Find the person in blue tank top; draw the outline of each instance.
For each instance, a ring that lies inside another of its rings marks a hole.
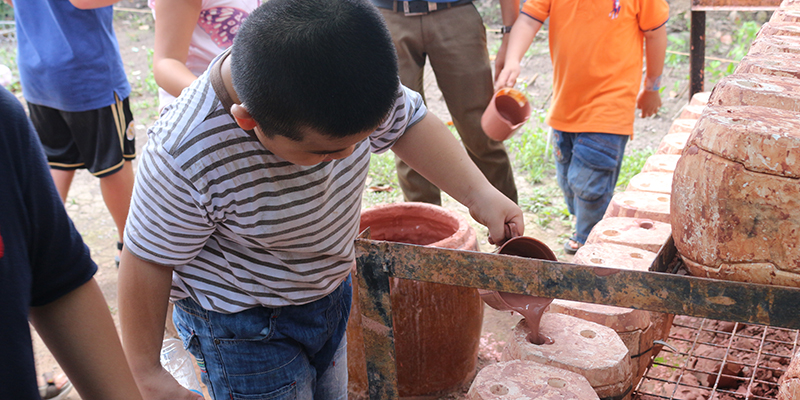
[[[113,3],[117,0],[26,0],[13,3],[18,39],[18,64],[23,93],[28,105],[30,116],[44,148],[59,195],[65,202],[76,169],[85,169],[99,178],[104,201],[117,227],[119,236],[118,249],[122,247],[122,236],[130,202],[134,177],[131,161],[135,158],[135,137],[128,97],[131,91],[124,69],[113,27]]]

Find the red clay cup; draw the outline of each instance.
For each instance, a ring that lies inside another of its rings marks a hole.
[[[530,104],[524,94],[517,90],[512,88],[502,88],[495,93],[487,108],[484,112],[481,119],[481,125],[487,136],[494,140],[501,141],[508,139],[529,119],[531,112]]]
[[[520,236],[510,239],[495,252],[499,254],[518,256],[528,258],[553,261],[557,261],[557,258],[553,251],[545,244],[537,239],[525,236]],[[534,298],[530,296],[479,289],[479,294],[486,304],[495,309],[501,311],[506,311],[514,309],[509,302],[514,303],[519,299],[527,297]]]

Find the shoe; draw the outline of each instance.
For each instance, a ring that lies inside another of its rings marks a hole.
[[[563,247],[566,254],[573,255],[584,245],[580,243],[579,243],[574,237],[569,239],[565,242]],[[574,247],[570,244],[573,243],[573,242],[577,244],[577,247]]]
[[[65,381],[60,387],[57,386],[55,378],[51,371],[42,375],[46,382],[45,386],[39,386],[40,397],[44,400],[60,400],[65,399],[73,387],[69,380]]]
[[[120,262],[120,254],[116,254],[114,258],[115,262],[117,268],[119,268]],[[121,252],[123,248],[123,243],[118,241],[116,244],[116,247],[119,252]]]

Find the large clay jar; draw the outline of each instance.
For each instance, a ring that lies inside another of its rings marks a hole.
[[[671,208],[672,228],[675,245],[692,274],[713,278],[800,287],[800,215],[796,211],[800,206],[800,120],[797,113],[773,108],[747,106],[743,107],[709,107],[699,121],[675,170]]]
[[[483,303],[476,289],[392,278],[391,296],[399,396],[403,397],[432,398],[457,390],[474,377],[483,316]],[[374,207],[363,211],[361,215],[361,229],[371,228],[371,239],[437,247],[478,251],[478,245],[475,232],[462,216],[438,206],[422,203],[400,203]],[[354,290],[353,308],[347,333],[348,343],[348,363],[350,399],[366,398],[368,383],[358,307],[358,292]]]

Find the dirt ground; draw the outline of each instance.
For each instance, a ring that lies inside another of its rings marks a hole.
[[[131,101],[136,122],[137,147],[141,148],[146,140],[146,131],[157,118],[157,100],[154,95],[150,75],[153,41],[153,19],[143,0],[125,0],[117,4],[116,31],[125,65],[133,90]],[[117,271],[114,264],[116,229],[104,206],[97,181],[81,170],[76,176],[65,207],[88,245],[99,268],[97,277],[116,322],[118,322],[116,285]],[[688,63],[680,67],[665,68],[663,86],[670,88],[662,94],[663,107],[657,116],[647,119],[635,118],[635,139],[628,144],[628,151],[656,147],[688,99]],[[526,60],[521,78],[528,82],[527,91],[537,112],[542,113],[548,108],[552,89],[552,71],[547,45],[546,35],[540,34],[535,41],[533,55]],[[479,367],[498,361],[503,346],[509,338],[510,330],[521,318],[517,315],[495,311],[487,307],[479,357]],[[538,238],[555,250],[560,260],[568,262],[572,258],[560,250],[563,239],[570,231],[569,224],[549,224],[546,228],[533,224],[526,224],[526,235]],[[707,33],[710,38],[721,37],[734,30],[742,16],[725,13],[709,13]],[[498,37],[493,31],[500,27],[498,2],[480,0],[475,2],[485,16],[485,21],[489,30],[489,52],[497,51]],[[688,1],[671,0],[671,18],[668,28],[671,33],[688,35]],[[428,70],[425,89],[429,109],[446,122],[450,118],[432,75]],[[40,373],[58,368],[55,361],[37,337],[36,344],[37,369]],[[486,241],[486,229],[476,224],[472,224],[478,230],[483,252],[494,250]],[[531,185],[518,175],[517,182],[522,196],[531,191]],[[464,207],[450,200],[445,202],[445,206],[469,217]],[[769,15],[746,15],[763,23]],[[462,398],[466,388],[461,392],[447,398]],[[78,400],[79,396],[73,392],[67,399]]]

